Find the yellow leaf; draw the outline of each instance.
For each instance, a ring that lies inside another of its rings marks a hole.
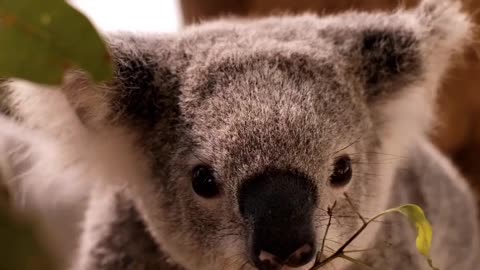
[[[421,254],[428,258],[430,257],[430,253],[432,237],[432,228],[424,213],[420,207],[416,205],[405,205],[398,208],[397,207],[397,211],[409,218],[411,222],[416,226],[417,232],[416,244],[417,248]]]
[[[413,223],[417,230],[416,245],[419,252],[426,258],[429,265],[433,270],[438,270],[438,268],[434,267],[430,254],[431,245],[433,233],[432,227],[430,223],[426,217],[423,210],[419,206],[412,204],[407,204],[395,208],[389,209],[379,214],[370,220],[368,221],[370,222],[386,214],[396,212],[400,213],[405,216]]]

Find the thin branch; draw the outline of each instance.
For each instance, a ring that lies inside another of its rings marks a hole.
[[[361,249],[349,250],[344,250],[343,253],[346,254],[351,253],[355,253],[366,252],[374,250],[379,250],[380,248],[381,247],[376,247],[374,248]]]
[[[330,227],[331,226],[331,222],[333,215],[333,209],[334,209],[336,205],[336,201],[335,201],[332,206],[333,207],[328,207],[327,211],[329,218],[328,223],[326,227],[325,233],[323,238],[321,247],[319,255],[321,260],[321,257],[323,254],[324,249],[325,245],[326,238]]]
[[[383,212],[368,220],[365,220],[358,212],[358,215],[364,222],[362,226],[335,252],[324,260],[318,260],[318,255],[316,261],[310,270],[316,270],[329,263],[335,259],[341,257],[346,257],[351,258],[347,256],[346,256],[344,252],[345,248],[349,246],[368,226],[369,224],[381,216],[389,212]]]
[[[366,224],[367,222],[365,218],[358,212],[350,199],[347,193],[345,191],[344,195],[347,201],[352,208],[360,219],[362,220],[363,224]]]
[[[360,266],[366,269],[368,269],[370,270],[375,269],[370,266],[354,258],[344,255],[340,255],[339,257],[348,261],[355,264]]]
[[[383,249],[388,247],[392,247],[392,244],[390,243],[386,243],[386,245],[381,247],[380,246],[376,247],[367,248],[363,249],[358,249],[344,250],[343,252],[344,254],[351,253],[369,252],[368,251]]]

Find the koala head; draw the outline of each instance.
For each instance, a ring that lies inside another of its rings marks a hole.
[[[275,17],[251,21],[217,21],[189,28],[179,34],[159,36],[111,35],[108,39],[117,67],[117,78],[112,82],[91,90],[74,91],[83,80],[71,77],[65,88],[82,121],[98,130],[119,126],[134,138],[131,142],[137,152],[132,163],[139,163],[137,179],[127,179],[127,189],[157,243],[173,260],[187,269],[296,269],[310,265],[319,251],[322,241],[326,238],[325,254],[329,254],[347,240],[360,224],[355,212],[368,216],[386,208],[396,166],[412,145],[415,138],[422,136],[429,124],[437,86],[452,53],[462,47],[469,37],[470,23],[456,2],[431,0],[424,2],[414,10],[401,10],[391,13],[348,13],[324,17],[309,15],[290,17]],[[330,210],[335,220],[325,238],[325,232]],[[371,236],[365,238],[363,244],[371,240]]]

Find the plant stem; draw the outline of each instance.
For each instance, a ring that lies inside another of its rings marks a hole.
[[[328,207],[327,212],[329,216],[328,224],[327,224],[323,240],[322,239],[322,243],[319,255],[322,256],[323,254],[324,249],[327,235],[330,227],[331,226],[331,222],[333,215],[333,209],[334,209],[336,205],[336,201],[335,201],[332,206],[333,207]]]
[[[347,201],[352,208],[360,219],[362,220],[363,224],[367,223],[365,219],[356,209],[349,197],[347,193],[344,193],[344,195]]]
[[[351,244],[368,226],[369,224],[378,218],[388,213],[393,212],[393,210],[389,210],[381,213],[368,220],[365,220],[357,211],[357,214],[364,222],[362,226],[340,247],[336,252],[325,259],[324,260],[316,261],[312,268],[309,270],[316,270],[325,265],[329,263],[335,259],[339,257],[343,257],[347,256],[344,253],[345,248]],[[345,194],[347,197],[347,202],[348,200],[348,196]]]
[[[373,269],[372,267],[356,259],[345,255],[340,255],[342,256],[338,256],[341,258],[351,262],[364,268],[369,269]]]

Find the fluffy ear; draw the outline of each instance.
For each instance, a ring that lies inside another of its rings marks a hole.
[[[178,49],[178,45],[175,39],[161,37],[155,38],[143,38],[137,35],[133,37],[126,34],[108,36],[108,40],[115,65],[115,80],[103,85],[93,85],[82,72],[75,72],[67,76],[63,91],[83,121],[92,125],[104,125],[105,121],[120,125],[127,124],[139,126],[154,125],[178,114],[178,101],[180,81],[180,76],[188,61],[187,56]]]
[[[461,11],[460,1],[452,0],[424,0],[418,7],[412,10],[400,10],[392,14],[381,14],[353,13],[338,17],[334,20],[341,26],[336,37],[342,39],[341,35],[350,35],[351,39],[343,37],[347,42],[339,45],[349,61],[351,70],[362,82],[364,86],[364,95],[371,101],[377,101],[382,98],[388,99],[393,94],[406,90],[411,86],[418,86],[433,96],[439,81],[448,66],[451,55],[457,51],[461,51],[467,44],[471,36],[472,24],[466,14]]]
[[[367,34],[364,39],[364,61],[371,66],[377,65],[377,74],[371,68],[367,74],[367,81],[372,84],[376,79],[379,84],[371,87],[372,91],[367,94],[374,96],[386,91],[402,88],[401,84],[395,87],[395,82],[406,85],[410,84],[416,84],[434,96],[440,80],[449,66],[452,55],[463,51],[470,41],[473,25],[467,15],[461,11],[461,2],[454,0],[425,0],[414,10],[404,14],[398,12],[399,20],[404,20],[403,26],[405,30],[399,29],[397,33],[394,32],[391,36],[384,39]],[[382,80],[391,82],[382,86]],[[382,53],[374,53],[373,50],[380,50]],[[383,58],[379,54],[388,55]]]
[[[386,123],[390,132],[413,133],[424,132],[431,122],[433,106],[440,81],[445,72],[454,53],[462,50],[469,42],[472,30],[472,24],[468,17],[461,9],[460,1],[452,0],[424,0],[413,10],[399,10],[393,14],[385,13],[348,13],[344,15],[331,17],[329,21],[331,27],[337,26],[337,31],[328,31],[335,32],[333,39],[337,49],[344,57],[349,76],[362,86],[362,92],[378,122]]]
[[[383,138],[390,138],[391,145],[395,144],[397,149],[384,150],[394,152],[410,144],[411,138],[425,133],[432,123],[436,93],[453,54],[461,51],[469,43],[473,26],[467,15],[461,11],[460,1],[452,0],[425,0],[412,10],[399,10],[393,13],[358,13],[354,12],[332,17],[328,19],[331,36],[336,49],[344,57],[348,77],[362,86],[360,90],[372,112],[373,119],[377,124],[379,132],[387,133]]]
[[[85,73],[79,71],[69,72],[62,87],[48,87],[19,80],[6,81],[0,91],[1,101],[0,112],[18,120],[9,124],[10,129],[0,125],[0,144],[15,137],[15,145],[24,145],[27,150],[22,152],[21,160],[25,166],[14,166],[19,162],[17,158],[13,158],[10,163],[14,165],[13,176],[22,175],[23,179],[30,175],[29,179],[45,179],[41,181],[27,181],[32,190],[45,190],[49,187],[58,187],[63,185],[74,186],[71,181],[86,180],[87,185],[95,183],[135,181],[148,165],[143,154],[135,144],[144,128],[155,126],[159,129],[178,120],[179,74],[186,64],[185,56],[178,50],[174,40],[162,37],[158,39],[123,36],[110,36],[108,40],[116,67],[116,76],[112,81],[101,85],[93,83]],[[19,157],[16,147],[7,147],[14,157]],[[53,183],[47,185],[46,180]]]

